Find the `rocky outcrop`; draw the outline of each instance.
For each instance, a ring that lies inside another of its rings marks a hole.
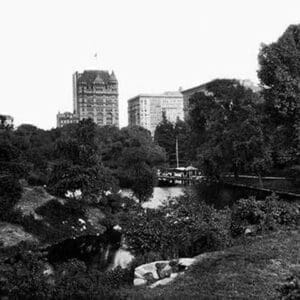
[[[147,285],[151,288],[161,285],[165,285],[169,283],[175,279],[178,275],[182,275],[196,260],[195,258],[182,258],[175,260],[169,260],[157,261],[139,266],[135,270],[134,286]]]
[[[2,223],[1,221],[0,226],[0,245],[3,247],[11,247],[16,245],[23,241],[27,241],[32,242],[37,244],[38,240],[30,234],[24,231],[24,230],[21,226],[17,226],[12,224],[6,223]]]

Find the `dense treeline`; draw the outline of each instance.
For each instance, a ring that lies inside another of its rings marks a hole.
[[[260,81],[260,91],[254,91],[236,80],[232,79],[219,79],[211,81],[206,85],[204,90],[193,95],[189,102],[189,116],[186,122],[178,121],[174,126],[164,118],[157,128],[155,134],[155,140],[157,144],[165,148],[168,155],[168,164],[174,166],[175,144],[177,139],[179,146],[179,159],[183,164],[192,163],[198,165],[202,172],[210,179],[219,180],[222,174],[232,172],[236,177],[240,174],[253,174],[259,177],[266,174],[277,174],[295,178],[299,177],[300,163],[300,73],[300,25],[292,25],[286,31],[276,42],[269,45],[262,45],[259,55],[259,61],[260,67],[258,73]]]
[[[60,128],[49,130],[43,130],[31,125],[21,125],[15,130],[3,126],[0,130],[0,164],[1,188],[7,187],[7,182],[14,186],[13,191],[17,194],[20,179],[26,179],[31,185],[45,185],[52,194],[63,198],[68,191],[71,196],[75,197],[76,192],[81,192],[80,196],[87,201],[97,202],[100,196],[109,191],[116,191],[121,187],[131,188],[140,201],[146,199],[152,192],[156,177],[155,167],[164,162],[165,158],[165,151],[160,147],[153,144],[150,133],[143,129],[134,127],[119,129],[115,127],[99,127],[90,120],[84,120],[77,124],[73,124]]]

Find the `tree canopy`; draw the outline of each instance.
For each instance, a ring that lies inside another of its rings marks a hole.
[[[266,102],[265,109],[265,122],[268,126],[273,146],[276,163],[280,165],[292,165],[299,159],[300,131],[300,51],[300,25],[290,25],[287,29],[277,41],[268,45],[263,44],[260,50],[259,57],[259,63],[260,67],[258,74],[263,88],[262,93]]]
[[[261,119],[256,107],[258,96],[251,90],[243,86],[237,80],[221,79],[217,79],[207,84],[205,91],[195,94],[190,101],[190,112],[189,123],[194,134],[194,144],[197,148],[197,153],[200,167],[209,178],[219,179],[221,174],[225,172],[234,172],[236,176],[243,172],[251,172],[260,174],[268,169],[272,162],[266,141],[265,140],[261,124]]]

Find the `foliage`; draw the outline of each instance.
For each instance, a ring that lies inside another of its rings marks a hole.
[[[11,211],[21,196],[22,188],[19,182],[16,178],[11,175],[2,175],[0,178],[0,220],[3,220],[7,218],[7,214]]]
[[[231,224],[231,231],[234,236],[244,233],[244,232],[248,225],[256,225],[258,230],[270,230],[274,229],[279,225],[294,226],[299,223],[299,210],[297,206],[279,199],[274,193],[270,196],[266,197],[266,199],[262,201],[256,200],[255,197],[250,197],[247,199],[241,199],[234,205],[232,209]]]
[[[88,269],[84,263],[75,259],[69,261],[61,264],[53,271],[46,273],[50,266],[37,249],[25,247],[27,245],[21,245],[12,249],[5,260],[0,261],[0,275],[1,279],[0,286],[0,295],[15,299],[62,299],[69,298],[84,299],[92,297],[103,298],[114,296],[115,289],[132,284],[133,280],[133,268],[125,269],[117,268],[111,271],[103,272],[93,269]]]
[[[49,181],[49,190],[54,194],[61,197],[65,197],[66,193],[69,191],[74,194],[78,190],[80,190],[82,194],[82,198],[86,201],[98,202],[98,196],[103,196],[106,191],[114,188],[115,182],[109,170],[102,165],[100,157],[98,153],[98,145],[96,139],[96,125],[91,119],[80,121],[77,127],[73,138],[67,138],[59,139],[56,144],[56,153],[58,158],[58,162],[54,166],[51,173]]]
[[[24,215],[18,211],[11,212],[7,217],[11,223],[21,225],[25,230],[25,231],[30,233],[37,237],[43,243],[54,243],[62,240],[89,234],[96,234],[97,230],[89,223],[85,215],[85,211],[80,202],[66,199],[64,205],[55,199],[53,199],[36,209],[37,215]]]
[[[272,160],[268,144],[264,136],[262,128],[261,118],[258,107],[258,95],[241,85],[237,80],[221,79],[217,79],[207,84],[204,91],[195,94],[190,100],[190,109],[189,124],[195,136],[195,140],[194,145],[197,149],[200,168],[209,179],[214,180],[219,180],[222,173],[227,172],[233,172],[237,177],[240,172],[247,172],[254,173],[259,175],[269,169],[272,164]]]
[[[175,141],[176,137],[175,136],[175,132],[173,124],[168,120],[165,113],[163,113],[162,117],[162,121],[158,124],[155,130],[154,137],[154,141],[161,147],[165,149],[169,163],[173,161],[174,163],[176,154],[175,151]]]
[[[114,290],[125,285],[131,285],[133,281],[133,269],[123,269],[119,268],[109,271],[103,272],[93,269],[87,269],[84,264],[76,260],[71,260],[66,263],[60,265],[57,271],[56,282],[54,297],[57,298],[69,298],[78,297],[84,299],[88,297],[103,297],[105,298],[114,295]]]
[[[300,25],[290,25],[280,38],[275,42],[268,45],[262,45],[259,55],[259,61],[260,67],[258,74],[263,88],[262,92],[265,99],[265,120],[271,140],[274,151],[274,157],[278,166],[284,166],[296,163],[299,158],[299,125],[300,111],[299,107],[300,103],[300,88],[299,84],[300,78]]]
[[[49,295],[51,290],[51,286],[42,272],[45,270],[45,262],[42,260],[41,253],[30,251],[24,251],[21,247],[17,255],[13,256],[5,262],[1,261],[0,264],[0,278],[1,276],[0,293],[3,296],[8,296],[13,299],[34,299],[47,298]]]
[[[152,194],[153,188],[156,178],[156,171],[155,167],[164,162],[165,158],[165,154],[162,148],[154,144],[149,131],[140,127],[130,127],[119,130],[115,128],[105,128],[99,128],[100,151],[104,166],[108,167],[119,181],[121,187],[131,188],[140,201],[144,201]]]
[[[148,209],[144,210],[138,207],[132,209],[121,218],[121,225],[124,230],[126,241],[131,249],[137,254],[147,257],[154,250],[160,254],[162,258],[166,259],[180,257],[192,256],[205,251],[218,249],[229,243],[228,234],[229,225],[228,214],[226,211],[218,211],[207,205],[199,200],[196,195],[186,195],[171,202],[163,208],[158,210]]]
[[[187,123],[183,121],[178,118],[175,124],[168,121],[165,114],[163,114],[163,118],[161,122],[157,126],[155,130],[154,137],[154,141],[161,147],[165,149],[167,156],[167,161],[170,166],[176,166],[176,141],[177,139],[178,151],[179,165],[187,165],[191,161],[192,155],[191,157],[190,136],[190,131]]]

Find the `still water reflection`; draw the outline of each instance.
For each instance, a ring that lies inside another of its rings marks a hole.
[[[144,208],[153,208],[151,209],[157,208],[164,202],[171,198],[177,197],[183,195],[186,188],[181,186],[176,186],[174,187],[154,187],[154,189],[152,197],[147,201],[142,204],[143,209]],[[125,189],[123,190],[122,191],[122,195],[130,197],[132,197],[132,191],[129,189]]]

